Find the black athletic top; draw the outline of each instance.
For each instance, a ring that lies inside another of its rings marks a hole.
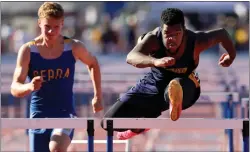
[[[196,41],[195,33],[189,30],[186,30],[187,36],[187,41],[183,55],[178,59],[176,59],[175,65],[164,68],[160,67],[153,67],[152,66],[151,71],[156,79],[163,79],[166,77],[187,77],[194,72],[198,65],[196,63],[195,65],[194,55],[195,39]],[[160,46],[159,50],[155,51],[151,56],[159,59],[160,58],[166,57],[168,56],[166,52],[167,50],[163,44],[161,29],[160,27],[159,30],[157,32],[157,38],[159,42]],[[145,35],[144,33],[143,37]]]

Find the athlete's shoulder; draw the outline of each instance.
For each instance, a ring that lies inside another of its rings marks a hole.
[[[210,32],[213,31],[213,30],[209,31],[192,31],[193,34],[199,39],[201,39],[209,35]]]
[[[159,31],[160,31],[160,27],[156,27],[155,29],[147,32],[143,34],[139,37],[137,42],[139,43],[140,42],[143,40],[146,41],[151,41],[155,40],[153,41],[157,40],[157,36]]]
[[[159,31],[160,31],[160,27],[156,27],[156,28],[145,33],[141,35],[142,38],[146,36],[146,35],[149,36],[157,36]]]
[[[84,46],[83,42],[78,39],[71,38],[64,36],[64,42],[67,46],[67,44],[71,45],[72,51],[75,52],[76,50],[80,50],[78,49],[84,48]]]
[[[83,45],[83,42],[81,40],[77,39],[71,39],[71,40],[73,44],[77,44],[82,43]]]
[[[185,29],[186,34],[190,37],[191,36],[197,36],[198,32],[199,31],[194,31],[189,29]]]
[[[160,31],[161,31],[161,27],[156,27],[154,30],[150,31],[150,34],[157,36]]]
[[[78,55],[82,53],[84,52],[88,52],[88,51],[84,44],[81,40],[77,39],[72,39],[72,49],[73,53],[76,58],[81,55]]]
[[[36,45],[36,44],[35,40],[30,40],[32,41],[29,41],[25,43],[22,45],[21,46],[18,51],[19,54],[25,54],[30,53],[31,49],[31,47]]]
[[[81,40],[77,39],[71,39],[71,41],[73,48],[84,47],[84,44]]]
[[[30,59],[31,46],[35,45],[35,41],[33,40],[31,41],[30,41],[26,43],[25,43],[22,45],[21,46],[18,51],[17,59],[17,63],[18,62],[28,63]]]

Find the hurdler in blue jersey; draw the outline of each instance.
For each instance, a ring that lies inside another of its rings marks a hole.
[[[223,28],[204,32],[196,32],[189,30],[185,27],[184,16],[183,12],[181,10],[174,8],[170,8],[163,11],[161,15],[161,26],[156,28],[152,31],[146,33],[139,37],[137,45],[133,48],[127,56],[127,63],[139,68],[145,68],[150,67],[151,71],[144,76],[138,83],[122,96],[117,101],[103,117],[108,118],[155,118],[161,115],[162,112],[169,109],[171,120],[175,121],[178,120],[181,115],[181,111],[190,108],[196,102],[200,95],[200,81],[196,72],[195,71],[198,65],[200,53],[212,46],[220,43],[228,53],[222,55],[219,61],[219,65],[226,67],[230,66],[236,56],[236,52],[233,43],[226,30],[222,29]],[[118,139],[127,139],[150,129],[114,129],[119,132],[117,134]]]
[[[71,39],[61,35],[61,30],[63,26],[64,14],[64,10],[58,3],[50,2],[46,2],[39,8],[38,15],[39,19],[38,24],[41,29],[41,35],[37,37],[33,40],[23,45],[18,52],[17,62],[11,87],[11,92],[14,97],[23,97],[31,93],[30,112],[30,118],[71,118],[76,117],[73,94],[73,90],[75,66],[76,60],[79,60],[86,65],[90,73],[91,80],[93,81],[94,95],[92,102],[94,112],[97,112],[103,109],[101,102],[101,79],[100,70],[97,59],[91,55],[79,40]],[[38,128],[29,130],[30,147],[30,151],[35,152],[66,152],[69,145],[70,145],[74,132],[74,128],[56,128],[40,129]],[[30,78],[30,82],[25,84],[26,77]]]

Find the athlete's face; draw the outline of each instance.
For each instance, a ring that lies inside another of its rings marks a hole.
[[[63,27],[63,19],[47,18],[43,18],[38,20],[39,27],[41,28],[41,33],[46,39],[50,40],[54,40],[60,36],[62,27]]]
[[[184,34],[184,30],[182,25],[180,24],[171,25],[167,25],[163,24],[162,30],[162,34],[164,46],[172,52],[176,52],[176,51],[181,44],[182,43],[182,39]]]

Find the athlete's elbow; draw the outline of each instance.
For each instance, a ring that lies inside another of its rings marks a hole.
[[[133,55],[130,54],[132,53],[129,53],[126,58],[126,62],[129,64],[133,65],[133,60],[134,62]]]
[[[139,63],[137,58],[136,60],[132,55],[128,55],[126,61],[127,63],[137,68],[144,68],[144,66]]]
[[[126,59],[126,63],[131,64],[131,59],[127,57]]]
[[[11,95],[17,98],[21,98],[25,96],[21,93],[20,94],[20,90],[19,92],[16,86],[12,84],[10,88]]]
[[[18,93],[18,91],[15,91],[17,90],[11,87],[10,91],[11,89],[10,93],[11,91],[11,95],[17,98],[21,98],[22,97],[21,94]]]
[[[14,85],[13,87],[13,82],[10,87],[10,92],[12,96],[16,97],[17,95],[15,89]]]
[[[26,94],[23,94],[18,92],[14,92],[13,91],[12,96],[18,98],[22,98],[26,96]]]
[[[127,60],[127,63],[137,68],[144,68],[144,66],[143,65],[136,62],[133,61],[135,60]]]
[[[136,64],[132,58],[127,58],[126,60],[127,64],[131,65],[135,67],[137,67],[137,62]]]
[[[25,97],[21,95],[16,93],[12,93],[12,96],[16,98],[20,98]]]

